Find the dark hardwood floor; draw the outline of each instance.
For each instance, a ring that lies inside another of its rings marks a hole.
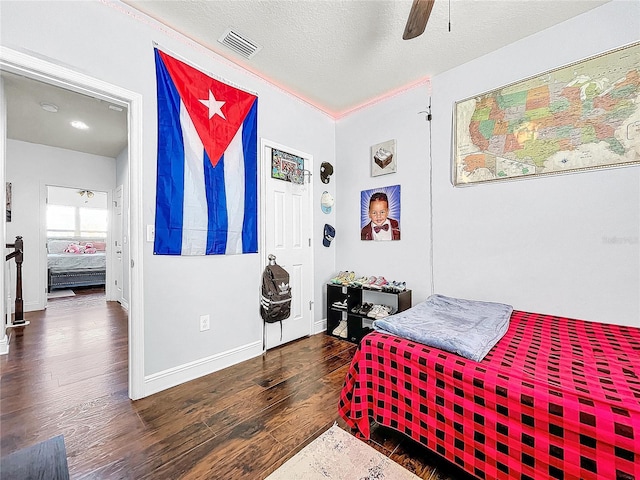
[[[265,355],[134,402],[128,399],[128,362],[127,315],[117,302],[106,302],[102,289],[76,289],[76,296],[49,300],[48,310],[24,314],[31,324],[11,337],[9,355],[0,356],[0,456],[6,455],[58,435],[64,435],[71,479],[262,479],[336,422],[348,430],[337,414],[338,398],[355,345],[323,334],[302,339],[269,351]],[[368,443],[424,479],[438,480],[467,478],[462,473],[431,455],[426,449],[390,430],[378,427]]]

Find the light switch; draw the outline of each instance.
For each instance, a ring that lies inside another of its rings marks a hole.
[[[147,242],[153,242],[154,240],[155,233],[155,229],[154,225],[147,225]]]

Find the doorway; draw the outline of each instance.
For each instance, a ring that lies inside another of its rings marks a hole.
[[[0,70],[21,75],[99,99],[107,100],[115,105],[119,105],[127,108],[128,130],[128,167],[123,181],[129,188],[125,192],[125,203],[131,199],[128,210],[129,216],[126,230],[130,237],[128,255],[131,265],[127,270],[129,297],[129,353],[128,357],[129,397],[135,399],[144,397],[144,363],[143,352],[144,340],[142,294],[143,290],[142,267],[142,223],[140,215],[142,164],[142,96],[136,93],[69,69],[10,49],[0,49]],[[1,164],[6,165],[5,153],[3,148],[0,152]],[[3,294],[0,303],[4,312],[8,308]],[[3,171],[3,181],[7,173]],[[10,121],[5,117],[5,124]]]
[[[46,265],[47,303],[51,298],[74,297],[79,289],[90,287],[105,289],[108,277],[118,277],[118,273],[109,275],[109,254],[111,249],[107,249],[110,235],[109,218],[118,219],[115,215],[109,216],[109,208],[108,192],[87,189],[48,185],[46,199],[46,239],[47,261]]]
[[[289,318],[280,323],[265,324],[264,335],[264,343],[266,350],[313,333],[313,253],[312,230],[313,226],[312,205],[313,192],[309,174],[313,169],[313,157],[306,153],[262,139],[261,144],[262,207],[261,218],[263,269],[268,263],[268,255],[275,255],[277,264],[289,272],[292,295],[291,314]],[[290,176],[286,173],[290,167],[299,173]]]

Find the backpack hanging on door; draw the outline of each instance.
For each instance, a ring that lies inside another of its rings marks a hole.
[[[275,256],[269,255],[269,264],[266,266],[262,276],[261,299],[261,305],[260,309],[261,315],[265,322],[270,323],[281,322],[290,316],[291,306],[291,289],[289,283],[289,276],[288,272],[275,263]]]

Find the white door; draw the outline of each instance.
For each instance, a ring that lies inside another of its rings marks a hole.
[[[302,159],[306,171],[313,171],[312,156],[264,139],[261,140],[262,188],[261,222],[262,240],[262,263],[263,269],[267,264],[270,253],[276,256],[276,263],[289,272],[292,297],[291,316],[281,323],[265,324],[265,345],[268,349],[313,333],[313,253],[312,230],[313,223],[312,212],[312,185],[309,175],[303,175],[304,181],[302,185],[287,181],[272,178],[272,154],[275,149]]]
[[[113,224],[114,262],[115,292],[114,299],[123,305],[123,264],[122,260],[123,256],[123,226],[122,222],[123,218],[123,186],[119,184],[114,193],[114,220]]]

